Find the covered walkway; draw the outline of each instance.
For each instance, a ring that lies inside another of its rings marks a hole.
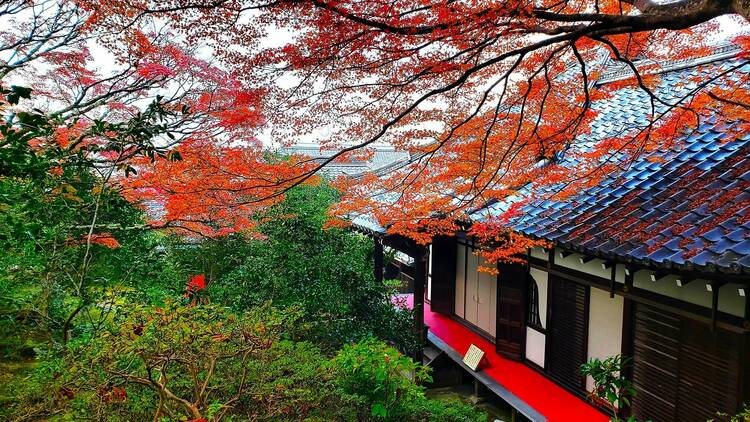
[[[551,422],[607,422],[609,417],[581,399],[567,391],[525,364],[507,359],[496,353],[493,344],[471,331],[463,325],[444,315],[432,312],[429,304],[425,303],[424,323],[429,327],[429,332],[462,356],[464,355],[472,343],[484,351],[486,360],[479,372],[484,380],[488,378],[497,383],[496,387],[513,396],[514,400],[509,401],[505,396],[506,401],[518,408],[519,403],[531,409]],[[403,297],[407,305],[411,303],[411,298]]]

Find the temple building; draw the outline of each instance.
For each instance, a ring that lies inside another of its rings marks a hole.
[[[750,276],[750,134],[730,135],[731,123],[708,120],[669,149],[646,153],[626,169],[564,200],[536,200],[523,205],[522,212],[507,223],[510,229],[550,243],[549,249],[528,249],[525,265],[498,264],[499,276],[477,270],[486,263],[476,253],[477,244],[464,230],[424,246],[394,234],[364,216],[353,219],[355,228],[375,238],[375,276],[382,277],[384,246],[411,256],[416,331],[424,331],[427,345],[459,364],[472,343],[485,352],[485,363],[478,371],[464,369],[528,420],[581,421],[609,420],[601,407],[586,398],[594,382],[580,375],[579,367],[589,359],[622,355],[630,360],[625,374],[637,391],[625,413],[641,420],[703,422],[723,412],[735,415],[750,398],[750,303],[747,299]],[[618,89],[612,97],[593,103],[599,114],[590,133],[582,136],[580,146],[620,132],[623,126],[644,120],[650,106],[646,92],[633,87]],[[709,56],[671,62],[658,67],[661,81],[656,93],[668,99],[683,95],[696,75],[711,75],[738,64],[737,51],[729,47],[717,50]],[[503,213],[514,202],[512,198],[479,208],[460,223],[467,229],[474,223]],[[628,70],[614,66],[594,83],[608,84],[628,76]],[[575,161],[575,155],[562,158],[562,163]]]
[[[395,167],[409,162],[411,158],[409,152],[397,151],[392,145],[376,144],[368,148],[367,154],[362,157],[338,159],[328,163],[321,169],[320,173],[329,178],[335,178],[341,176],[356,178],[360,177],[366,173],[374,173],[378,174],[386,172]],[[283,155],[298,155],[303,156],[318,163],[322,163],[338,151],[323,149],[319,145],[307,144],[300,144],[280,149],[279,153]]]

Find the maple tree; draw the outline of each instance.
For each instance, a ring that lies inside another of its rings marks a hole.
[[[182,136],[168,145],[182,160],[135,159],[136,178],[121,179],[127,198],[157,205],[155,227],[177,227],[189,233],[211,236],[240,231],[253,233],[256,209],[275,203],[288,188],[314,181],[316,172],[327,163],[368,154],[370,145],[385,141],[412,154],[413,161],[385,176],[337,181],[345,196],[331,213],[337,219],[367,212],[391,231],[427,242],[432,235],[455,231],[468,212],[490,202],[507,199],[531,183],[551,197],[564,198],[628,163],[613,159],[625,153],[634,159],[643,153],[667,147],[709,115],[741,123],[733,130],[744,131],[749,118],[748,75],[740,69],[749,62],[750,38],[742,34],[733,40],[743,52],[729,70],[686,82],[686,94],[678,98],[662,98],[654,91],[659,82],[658,62],[707,54],[720,27],[715,18],[728,16],[732,25],[742,26],[750,15],[746,0],[683,0],[666,3],[648,0],[431,1],[403,0],[397,2],[304,0],[221,0],[109,1],[77,0],[55,4],[71,17],[59,29],[37,19],[4,33],[5,50],[19,51],[21,59],[4,65],[5,73],[23,71],[44,83],[39,88],[65,105],[62,116],[84,115],[101,106],[120,113],[131,111],[138,100],[158,92],[168,92],[166,105],[185,112],[169,127]],[[559,157],[575,147],[576,138],[588,134],[598,111],[592,106],[625,86],[646,92],[651,104],[643,125],[626,128],[618,136],[599,139],[575,166],[561,166]],[[477,236],[506,247],[487,258],[506,259],[535,243],[502,230],[502,222],[521,211],[518,202],[502,215],[472,229]],[[315,135],[333,154],[321,162],[299,157],[283,159],[269,154],[255,136],[266,127],[274,141],[287,146]],[[108,78],[91,69],[91,53],[85,40],[93,37],[110,51],[122,70]],[[632,70],[631,78],[600,86],[592,83],[603,75],[605,57]],[[46,3],[11,2],[4,14],[20,14],[15,10]],[[52,70],[32,67],[33,59],[52,63]],[[25,30],[41,37],[18,37]]]
[[[0,10],[0,19],[6,24],[0,32],[0,87],[9,100],[0,102],[0,110],[7,118],[7,130],[0,134],[0,152],[3,158],[2,177],[27,176],[38,178],[62,173],[66,166],[83,158],[101,182],[87,187],[96,196],[105,189],[112,189],[142,203],[155,193],[165,194],[165,189],[148,189],[155,181],[164,181],[165,171],[175,172],[189,168],[207,178],[212,164],[203,158],[212,154],[225,167],[233,160],[239,168],[245,167],[243,189],[253,190],[257,184],[259,191],[252,195],[247,192],[232,203],[221,201],[231,196],[221,194],[213,201],[224,205],[224,213],[207,203],[209,196],[227,186],[207,186],[227,177],[227,168],[217,168],[213,179],[184,178],[184,190],[158,205],[164,205],[166,217],[141,228],[179,227],[185,233],[214,235],[252,228],[252,211],[277,202],[275,181],[292,176],[293,167],[279,161],[268,160],[260,149],[251,129],[261,124],[264,119],[259,109],[264,90],[251,88],[218,66],[198,57],[196,47],[180,41],[179,35],[167,29],[144,24],[112,33],[113,28],[99,22],[99,16],[76,2],[36,1],[5,2]],[[84,242],[116,246],[118,241],[94,220]],[[188,185],[209,187],[205,192],[190,191]],[[27,161],[23,169],[12,169],[11,163]],[[236,212],[227,213],[237,202],[243,202]],[[131,178],[142,170],[136,183]],[[39,160],[52,155],[55,160]]]

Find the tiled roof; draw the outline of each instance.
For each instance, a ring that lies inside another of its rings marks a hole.
[[[356,160],[344,162],[336,161],[326,164],[321,171],[324,175],[334,178],[343,175],[354,177],[359,177],[369,172],[380,172],[400,163],[409,162],[410,156],[408,152],[396,151],[393,147],[385,145],[372,146],[372,155],[366,160]],[[295,154],[307,156],[321,162],[335,153],[337,151],[322,150],[316,145],[306,145],[284,148],[279,151],[283,154]]]
[[[547,239],[565,247],[605,258],[618,258],[652,265],[657,264],[689,268],[698,267],[711,271],[750,273],[750,133],[734,139],[727,138],[727,124],[707,121],[667,151],[657,151],[640,158],[625,171],[611,176],[598,185],[563,201],[538,201],[524,206],[520,216],[510,221],[511,228],[533,237]],[[635,89],[619,89],[612,98],[595,103],[593,107],[600,112],[590,134],[580,137],[575,147],[567,152],[563,162],[567,165],[575,165],[577,153],[588,149],[597,141],[644,125],[650,105],[646,92]],[[704,60],[691,67],[681,62],[663,75],[656,94],[667,101],[683,96],[692,86],[682,84],[691,77],[713,75],[738,64],[737,58],[724,59],[708,63]],[[491,205],[470,215],[475,222],[501,213],[514,201],[525,195],[523,191],[518,197]],[[750,65],[746,65],[739,71],[750,72]]]
[[[669,61],[659,62],[658,63],[646,60],[634,63],[642,67],[645,64],[656,64],[655,71],[659,73],[672,72],[686,68],[690,68],[724,59],[731,58],[737,55],[740,49],[736,44],[728,44],[715,48],[707,55],[699,57],[687,58]],[[630,77],[633,73],[631,67],[624,63],[616,61],[609,57],[608,51],[607,53],[607,61],[605,70],[601,77],[598,79],[597,83],[602,84],[620,80]]]

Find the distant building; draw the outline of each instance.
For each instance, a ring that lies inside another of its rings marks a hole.
[[[380,173],[388,171],[393,168],[409,162],[410,158],[410,153],[403,151],[397,151],[393,146],[387,145],[375,145],[367,148],[373,152],[366,160],[359,160],[355,159],[343,161],[337,160],[327,164],[321,171],[322,174],[331,178],[335,178],[342,175],[357,178],[362,176],[367,173]],[[338,151],[322,149],[317,145],[298,145],[281,149],[280,153],[287,155],[301,155],[310,157],[320,164]]]

